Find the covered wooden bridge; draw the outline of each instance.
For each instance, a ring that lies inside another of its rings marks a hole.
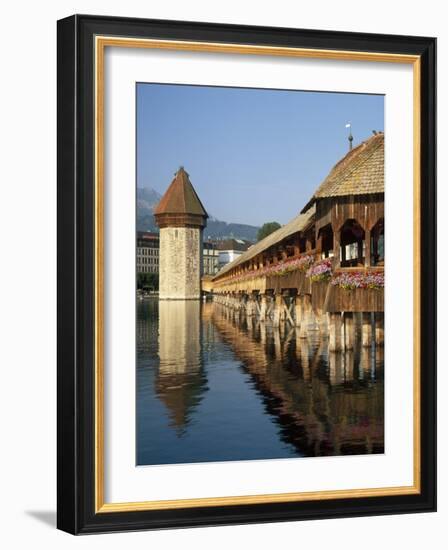
[[[376,131],[373,136],[353,149],[336,164],[297,217],[258,243],[226,266],[207,284],[214,296],[214,301],[248,316],[255,316],[262,322],[271,321],[275,327],[284,321],[299,327],[301,336],[306,338],[308,331],[317,328],[330,337],[330,350],[337,351],[353,347],[357,325],[364,346],[383,344],[384,330],[384,134]]]

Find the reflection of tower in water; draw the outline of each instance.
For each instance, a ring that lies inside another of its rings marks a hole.
[[[177,300],[169,301],[161,300],[158,305],[159,309],[159,367],[156,382],[156,390],[157,394],[168,410],[173,424],[180,429],[188,424],[192,413],[201,400],[207,383],[203,370],[201,358],[201,323],[200,316],[201,302],[196,300]]]
[[[174,425],[182,432],[182,428],[188,424],[192,412],[200,401],[206,385],[206,380],[202,369],[200,327],[201,302],[202,232],[208,216],[190,181],[188,173],[180,166],[173,180],[154,211],[155,218],[160,230],[159,320],[159,368],[156,383],[156,392],[168,409]]]

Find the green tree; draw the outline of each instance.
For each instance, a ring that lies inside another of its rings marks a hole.
[[[137,289],[150,290],[154,291],[159,289],[159,278],[157,274],[151,273],[137,273]]]
[[[263,239],[281,227],[281,226],[278,222],[274,221],[272,222],[268,222],[264,223],[262,227],[258,230],[257,237],[258,241],[262,240]]]

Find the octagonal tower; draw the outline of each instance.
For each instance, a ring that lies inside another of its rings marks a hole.
[[[170,185],[154,211],[156,222],[160,229],[159,276],[159,300],[188,300],[200,299],[201,293],[202,255],[203,241],[202,234],[208,216],[190,181],[188,173],[181,166]]]

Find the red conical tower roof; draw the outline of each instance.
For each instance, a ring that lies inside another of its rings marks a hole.
[[[154,211],[157,224],[161,227],[197,226],[201,227],[205,226],[208,215],[203,206],[190,181],[188,173],[180,166],[173,180]]]

